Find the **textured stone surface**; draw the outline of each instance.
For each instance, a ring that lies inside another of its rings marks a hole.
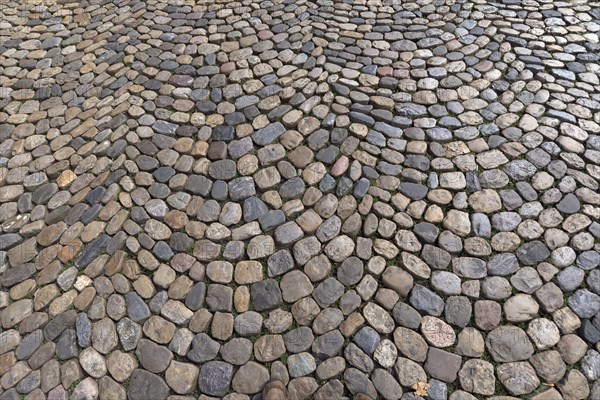
[[[518,1],[247,1],[243,2],[139,1],[4,0],[0,11],[0,398],[107,399],[260,398],[264,384],[274,378],[286,384],[290,399],[411,399],[454,400],[480,398],[583,399],[600,397],[600,223],[600,31],[598,6],[592,2]]]

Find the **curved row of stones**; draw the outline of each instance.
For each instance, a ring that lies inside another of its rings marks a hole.
[[[259,399],[262,387],[270,378],[285,381],[291,399],[516,399],[600,399],[600,253],[600,125],[599,4],[586,1],[483,0],[357,1],[296,0],[196,2],[179,0],[1,1],[0,15],[0,399]]]

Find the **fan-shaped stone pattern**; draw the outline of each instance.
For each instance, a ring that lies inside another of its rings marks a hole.
[[[83,398],[254,397],[271,378],[285,382],[292,399],[403,398],[459,399],[508,394],[536,399],[599,398],[600,284],[600,107],[598,6],[586,1],[569,3],[503,0],[494,2],[298,1],[233,2],[52,0],[19,2],[5,0],[0,8],[0,286],[1,398]]]

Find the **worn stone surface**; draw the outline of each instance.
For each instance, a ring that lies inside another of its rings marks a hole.
[[[256,398],[270,378],[284,381],[291,399],[383,398],[452,400],[480,398],[584,399],[600,397],[600,223],[600,31],[598,5],[588,1],[327,1],[134,1],[4,0],[0,12],[0,397],[36,399]]]

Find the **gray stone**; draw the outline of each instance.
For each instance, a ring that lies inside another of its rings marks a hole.
[[[128,292],[125,296],[129,318],[135,322],[142,322],[149,318],[151,314],[149,308],[137,293],[133,292]]]
[[[318,337],[314,341],[311,347],[312,354],[316,357],[321,360],[325,360],[334,356],[340,353],[344,344],[344,338],[339,330],[334,330]]]
[[[569,193],[563,197],[561,201],[556,204],[556,208],[563,213],[568,214],[573,214],[579,212],[581,205],[579,200],[576,196],[571,193]]]
[[[150,398],[159,400],[163,400],[167,398],[170,392],[169,388],[161,377],[141,369],[135,369],[131,375],[127,389],[127,395],[129,399],[136,400],[145,400]]]
[[[122,346],[125,351],[130,351],[136,348],[138,342],[141,338],[142,334],[142,328],[137,324],[128,318],[122,318],[117,325],[116,329]]]
[[[198,387],[201,392],[210,396],[225,396],[229,391],[230,386],[233,374],[233,367],[232,365],[222,361],[209,361],[201,366],[198,381]]]
[[[253,141],[258,145],[263,146],[270,144],[282,135],[285,131],[285,127],[281,123],[277,122],[269,125],[265,127],[260,129],[255,133],[252,136]]]
[[[569,297],[568,304],[575,314],[582,318],[590,318],[600,311],[600,296],[593,293],[586,289],[579,289]]]
[[[426,196],[428,191],[428,187],[424,185],[414,183],[406,182],[402,182],[399,187],[400,192],[408,197],[413,200],[421,200]]]
[[[260,312],[272,310],[281,305],[283,301],[281,291],[277,282],[273,279],[268,279],[252,284],[250,292],[251,296],[251,301],[255,310]]]
[[[585,271],[579,268],[571,266],[564,269],[559,272],[556,276],[556,280],[557,284],[563,292],[571,292],[575,290],[580,286],[583,281],[585,276]]]
[[[255,220],[268,213],[268,208],[266,204],[261,200],[257,197],[253,196],[244,200],[243,207],[243,216],[245,222],[250,222]]]
[[[329,306],[335,302],[343,295],[344,291],[344,286],[338,281],[334,278],[330,277],[325,280],[318,285],[315,289],[313,293],[313,297],[320,306],[324,308]]]
[[[516,254],[519,260],[525,265],[536,265],[545,260],[550,256],[550,252],[546,245],[540,241],[531,241],[533,242],[528,242],[518,248]]]
[[[166,347],[158,345],[150,340],[142,339],[139,342],[135,353],[141,365],[144,369],[153,373],[160,373],[166,370],[173,358],[173,354]]]
[[[519,264],[518,260],[516,256],[510,253],[499,253],[491,256],[487,263],[487,269],[489,275],[505,276],[515,273],[519,268]]]
[[[444,309],[444,302],[442,298],[422,285],[416,284],[411,292],[409,299],[410,305],[419,311],[430,315],[437,316],[441,315]]]
[[[217,355],[219,351],[220,347],[219,343],[210,338],[207,334],[203,333],[198,333],[194,338],[192,342],[192,348],[187,355],[188,358],[193,361],[198,363],[202,363],[214,359]]]
[[[267,262],[269,274],[272,277],[284,274],[285,273],[294,267],[294,260],[291,254],[288,250],[279,250],[268,258]]]
[[[305,189],[305,185],[303,180],[299,177],[295,177],[290,179],[283,183],[279,189],[279,193],[283,200],[288,200],[299,199],[304,193]]]
[[[97,238],[90,243],[86,244],[83,250],[75,259],[75,266],[80,269],[86,268],[106,247],[110,239],[110,236],[103,234]]]
[[[532,366],[527,362],[511,362],[498,366],[497,370],[498,378],[504,387],[513,395],[524,395],[532,392],[539,386],[540,382]]]
[[[263,231],[268,232],[277,227],[285,223],[286,220],[285,215],[282,210],[273,210],[262,213],[258,216],[258,220]]]
[[[420,325],[421,321],[421,316],[418,311],[413,308],[409,305],[403,302],[398,302],[395,306],[392,312],[393,317],[396,322],[400,325],[412,329],[418,329]]]
[[[256,191],[253,179],[250,177],[239,177],[241,178],[236,178],[229,182],[228,186],[230,198],[234,201],[240,201],[255,195]]]
[[[489,333],[486,339],[486,346],[492,357],[497,362],[512,362],[526,360],[534,353],[534,349],[525,332],[520,328],[513,326],[500,326]]]
[[[387,400],[396,400],[402,398],[402,388],[390,373],[383,369],[378,368],[373,371],[371,376],[371,380],[375,388],[380,395]]]
[[[483,278],[487,275],[486,262],[480,259],[471,257],[462,257],[458,258],[453,258],[452,263],[454,273],[464,278],[477,279]]]
[[[357,369],[353,368],[348,368],[344,373],[344,378],[346,385],[351,394],[364,393],[373,398],[377,397],[377,392],[373,384],[369,379],[367,375]]]
[[[372,328],[367,326],[360,329],[354,336],[352,340],[365,352],[370,355],[372,355],[377,347],[381,340],[380,334]]]
[[[449,324],[454,325],[460,327],[464,327],[468,325],[471,321],[472,311],[472,306],[470,300],[465,296],[452,296],[447,298],[444,310],[444,315],[446,320]]]

